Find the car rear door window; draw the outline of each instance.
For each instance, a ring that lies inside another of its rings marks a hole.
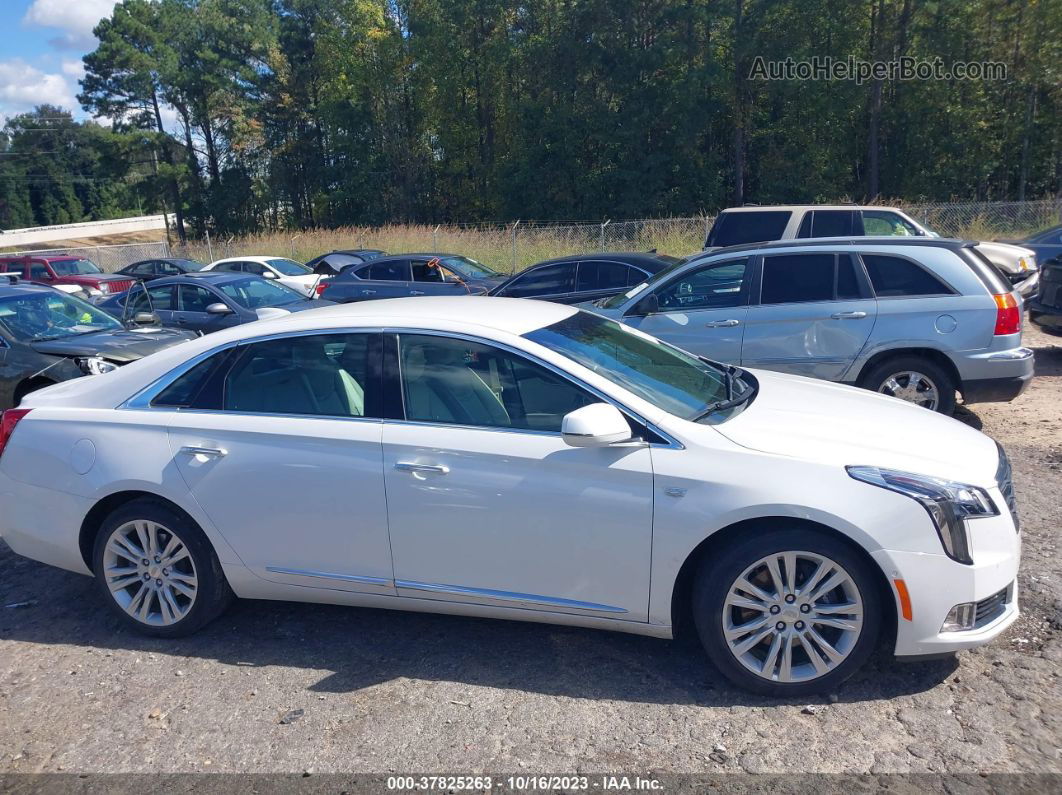
[[[862,257],[875,292],[878,297],[924,296],[952,294],[952,290],[936,277],[911,260],[895,256],[875,254],[863,254]]]
[[[806,213],[797,236],[803,238],[843,237],[856,234],[855,225],[856,212],[849,210],[817,210]]]
[[[246,346],[225,379],[223,409],[230,411],[311,416],[346,417],[380,416],[376,408],[378,377],[374,376],[370,364],[370,342],[375,335],[366,333],[299,336],[265,341]]]
[[[768,256],[764,258],[761,294],[761,304],[801,303],[834,300],[836,260],[835,254],[815,253]]]
[[[220,302],[220,299],[207,289],[196,285],[183,284],[179,286],[181,311],[205,313],[211,304]]]
[[[770,241],[781,239],[792,213],[788,211],[766,211],[755,211],[723,212],[718,216],[706,242],[706,247],[718,247]]]
[[[632,268],[624,263],[600,260],[586,260],[579,263],[577,274],[575,291],[579,292],[618,289],[643,281],[643,274],[636,272],[638,276],[632,276]]]
[[[573,291],[575,286],[575,280],[576,262],[565,262],[538,267],[513,280],[500,294],[509,297],[527,297],[569,293]]]
[[[568,413],[596,401],[591,395],[557,374],[516,354],[473,341],[429,335],[400,335],[400,354],[402,386],[406,419],[416,421],[472,426],[560,432],[563,417]]]
[[[364,279],[390,281],[411,281],[410,263],[408,259],[388,262],[371,264],[368,268],[363,269],[358,272],[359,276]]]

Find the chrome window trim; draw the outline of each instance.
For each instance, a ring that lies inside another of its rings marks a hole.
[[[537,607],[546,606],[585,611],[625,614],[630,611],[621,607],[541,595],[477,588],[395,579],[394,584],[397,589],[403,589],[450,595],[519,603],[525,605]]]
[[[383,333],[394,333],[398,335],[406,333],[455,338],[495,347],[524,358],[552,372],[579,388],[614,406],[620,411],[668,441],[668,445],[656,443],[649,446],[685,449],[681,443],[633,410],[595,387],[587,384],[568,372],[528,352],[505,343],[460,332],[451,332],[435,330],[406,328],[402,329],[385,328]],[[409,420],[406,414],[404,387],[401,374],[401,347],[399,342],[398,358],[399,380],[402,395],[403,411],[403,420],[384,420],[389,423],[401,423],[441,427],[471,428],[562,437],[560,432],[529,429],[508,428],[504,426],[485,426],[415,420]]]
[[[308,570],[293,569],[276,566],[267,566],[266,571],[271,573],[324,579],[344,581],[390,588],[395,584],[392,579],[359,575],[354,575]]]

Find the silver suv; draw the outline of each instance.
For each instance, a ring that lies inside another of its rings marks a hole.
[[[972,242],[929,239],[862,238],[855,240],[810,240],[732,247],[691,257],[624,293],[586,307],[707,358],[749,367],[780,371],[861,386],[949,414],[959,391],[967,403],[1013,400],[1025,389],[1033,374],[1033,351],[1021,346],[1022,305],[1012,287]]]

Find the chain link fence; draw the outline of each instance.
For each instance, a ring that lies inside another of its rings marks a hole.
[[[674,218],[564,222],[537,222],[519,221],[507,224],[396,225],[313,230],[295,233],[276,232],[219,240],[205,239],[171,247],[165,242],[23,251],[17,254],[70,254],[88,258],[110,273],[138,260],[169,256],[184,257],[206,263],[222,258],[243,255],[282,256],[302,262],[336,249],[371,248],[392,252],[446,252],[466,255],[507,273],[550,258],[592,251],[655,251],[680,256],[700,251],[715,216],[710,215]],[[987,240],[1018,239],[1062,221],[1062,198],[1033,201],[906,204],[890,202],[942,236]]]
[[[170,257],[170,248],[166,241],[151,243],[140,243],[109,245],[69,247],[51,249],[23,250],[3,253],[3,256],[75,256],[90,260],[107,273],[116,271],[132,263],[147,259]]]

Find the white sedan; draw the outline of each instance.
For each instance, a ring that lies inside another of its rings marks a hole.
[[[789,375],[747,371],[702,360],[626,326],[567,306],[519,299],[427,297],[335,306],[236,327],[166,350],[97,378],[70,381],[33,394],[0,422],[0,533],[16,553],[96,578],[102,597],[129,626],[158,636],[184,636],[214,619],[234,596],[391,608],[578,625],[670,638],[678,616],[691,612],[708,655],[725,677],[753,691],[790,696],[834,687],[864,663],[881,635],[895,635],[895,655],[933,655],[984,644],[1014,622],[1020,545],[1007,458],[991,439],[953,420],[886,396]]]
[[[202,268],[202,271],[215,271],[249,273],[273,280],[294,290],[307,297],[313,297],[315,288],[322,278],[303,265],[288,258],[261,256],[244,256],[217,260]]]

